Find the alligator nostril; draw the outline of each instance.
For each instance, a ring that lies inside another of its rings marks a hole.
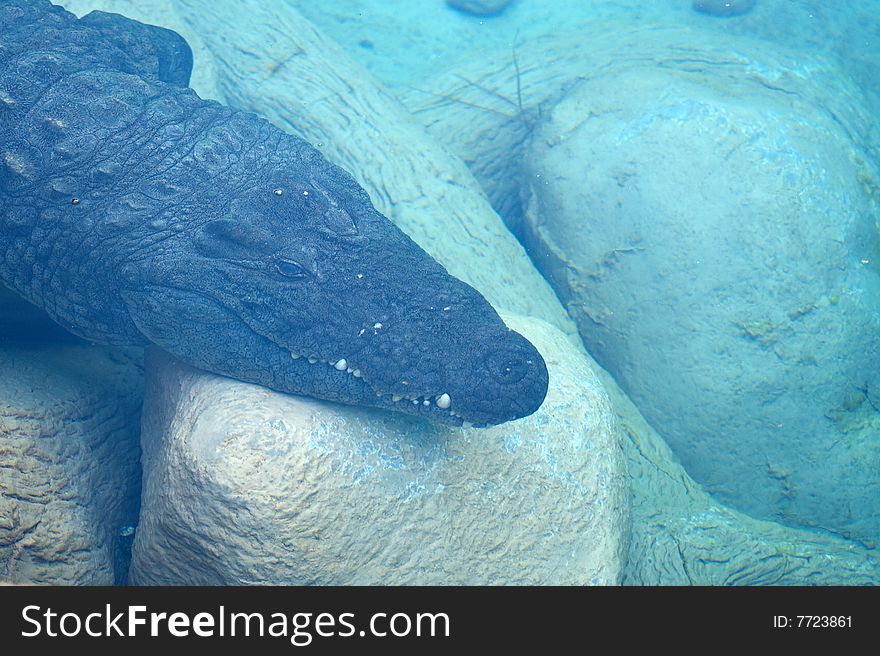
[[[530,366],[518,353],[512,353],[508,351],[502,351],[489,354],[486,359],[485,365],[494,382],[506,385],[515,384],[522,380],[528,373]]]

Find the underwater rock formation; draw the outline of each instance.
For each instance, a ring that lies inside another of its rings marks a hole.
[[[624,451],[632,490],[631,527],[623,585],[880,585],[880,561],[873,548],[827,533],[788,527],[774,522],[759,520],[725,506],[711,496],[687,474],[661,436],[652,428],[610,375],[594,363],[594,370],[603,382],[622,425]]]
[[[674,373],[698,364],[698,341],[681,339],[681,333],[701,331],[708,344],[713,338],[700,313],[724,290],[711,290],[665,323],[649,325],[647,315],[665,311],[662,301],[706,282],[697,269],[664,292],[645,297],[641,279],[621,286],[609,302],[642,299],[631,311],[588,302],[607,280],[650,256],[649,244],[616,241],[601,252],[597,263],[579,261],[570,247],[584,238],[600,243],[609,230],[593,212],[596,200],[626,193],[637,199],[637,181],[615,154],[627,144],[622,138],[655,138],[646,152],[656,152],[655,189],[669,191],[641,207],[641,217],[662,219],[664,207],[678,207],[682,228],[667,244],[692,244],[686,256],[696,261],[725,230],[731,235],[725,249],[701,260],[701,266],[716,270],[744,260],[748,248],[767,250],[767,258],[755,267],[775,267],[790,281],[742,312],[720,330],[730,348],[751,350],[749,370],[735,358],[722,358],[722,369],[704,369],[710,388],[683,390],[689,404],[662,426],[656,413],[648,417],[698,480],[733,506],[792,525],[824,528],[872,545],[880,527],[872,492],[878,485],[876,413],[871,406],[874,346],[870,302],[876,288],[870,217],[877,198],[871,151],[859,152],[873,124],[862,95],[832,63],[744,39],[720,40],[717,35],[677,28],[634,29],[623,33],[598,24],[593,31],[536,40],[518,49],[519,68],[505,51],[431,82],[436,98],[412,92],[407,104],[467,162],[508,223],[529,241],[535,259],[546,264],[560,252],[554,282],[578,319],[589,346],[623,383],[634,378],[655,381],[632,393],[647,411],[679,384]],[[529,139],[549,156],[553,151],[573,185],[553,196],[577,208],[570,218],[594,216],[595,222],[549,240],[562,219],[551,211],[526,215],[522,203],[549,191],[553,182],[537,159],[523,176],[521,153]],[[709,127],[712,117],[723,117],[707,99],[739,84],[748,100],[730,100],[731,117],[753,102],[768,115],[755,120],[780,131],[756,138],[756,167],[765,173],[738,198],[730,193],[751,175],[737,144],[750,148],[741,122],[729,120],[724,130]],[[619,347],[620,365],[603,356],[609,344],[593,318],[645,333],[640,360]],[[535,136],[537,127],[575,82],[593,90],[592,97],[583,96],[581,109]],[[679,112],[673,99],[662,102],[665,86],[637,96],[630,67],[668,78],[669,94],[678,89]],[[701,221],[690,210],[692,200],[709,219],[726,194],[730,223],[712,231],[687,230]],[[732,423],[709,421],[689,439],[682,425],[726,407],[733,416]],[[581,152],[573,147],[575,128],[586,134],[601,124],[606,132],[592,135],[605,149]],[[641,103],[643,119],[614,124],[613,101],[619,109]],[[730,290],[750,279],[760,288],[775,279],[746,270],[730,279]],[[661,359],[670,335],[695,355]],[[570,162],[581,162],[580,171],[604,171],[606,177],[587,186],[575,173]],[[779,399],[763,409],[749,385],[756,381]],[[754,236],[737,237],[737,229],[756,219],[759,206],[766,217]],[[788,419],[765,422],[752,431],[747,422],[760,423],[760,412],[784,413]],[[730,153],[732,161],[708,178],[709,162]],[[656,136],[663,129],[683,131],[671,145]],[[683,269],[669,254],[658,270]],[[694,148],[700,137],[700,115],[706,121],[703,148]],[[653,288],[664,281],[652,276],[644,279]],[[608,201],[605,213],[615,217],[615,202]],[[650,493],[635,484],[634,499]],[[688,80],[699,80],[699,90],[688,91]],[[799,186],[807,192],[799,199],[790,195]],[[677,185],[689,161],[689,178]],[[695,200],[712,188],[708,202]],[[839,184],[820,184],[834,175]],[[516,105],[518,84],[524,104]]]
[[[878,176],[843,111],[813,102],[795,75],[768,81],[747,72],[710,78],[701,71],[633,65],[578,84],[548,114],[532,135],[523,171],[527,244],[577,321],[587,348],[615,377],[654,427],[665,436],[689,472],[721,500],[757,517],[822,528],[871,542],[880,538],[880,519],[873,491],[880,482],[876,458],[878,437],[864,438],[855,427],[874,416],[866,392],[880,386],[880,284],[875,261]]]
[[[64,585],[76,584],[105,585],[126,582],[131,534],[137,521],[140,489],[140,470],[137,426],[142,392],[140,370],[135,352],[86,346],[10,346],[7,341],[0,349],[0,582]]]
[[[542,321],[504,317],[542,348],[551,372],[551,386],[542,409],[525,420],[478,431],[437,426],[371,410],[344,407],[286,395],[196,371],[155,350],[148,353],[143,429],[144,499],[132,560],[132,581],[141,584],[616,584],[621,580],[628,527],[629,502],[618,425],[601,385],[566,337]]]
[[[217,62],[197,55],[194,86],[204,95],[221,99],[226,92],[243,108],[254,106],[290,129],[294,119],[329,156],[349,168],[370,193],[374,203],[459,276],[478,286],[500,308],[547,298],[527,266],[521,267],[508,236],[504,235],[472,175],[457,176],[462,163],[445,148],[464,158],[497,207],[519,207],[519,157],[523,142],[544,110],[549,110],[570,80],[598,71],[610,61],[634,56],[649,58],[666,33],[666,60],[681,59],[694,35],[661,30],[638,31],[627,37],[600,26],[586,38],[584,33],[523,43],[518,46],[523,105],[517,108],[516,71],[509,49],[425,86],[449,97],[443,100],[414,91],[408,103],[429,126],[434,139],[412,126],[414,122],[368,74],[335,55],[340,50],[309,27],[286,4],[275,20],[298,29],[281,39],[274,30],[266,30],[249,45],[259,57],[252,71],[228,39],[236,23],[246,24],[253,15],[268,25],[268,16],[256,2],[240,15],[227,15],[220,31],[214,31],[212,12],[165,0],[70,0],[66,5],[82,12],[93,8],[117,11],[179,30],[198,53],[203,33],[223,69],[222,90],[210,71]],[[633,502],[633,528],[624,578],[625,583],[848,583],[877,582],[877,564],[867,549],[847,540],[758,521],[719,505],[687,476],[661,437],[639,418],[627,398],[605,379],[617,413],[623,417]],[[345,79],[340,73],[353,76],[354,96],[368,101],[336,111]],[[552,296],[526,311],[554,321],[564,314]],[[390,112],[393,128],[370,142],[372,124]],[[320,47],[309,56],[290,58],[291,50],[299,53],[298,34]],[[510,97],[512,105],[461,80],[461,75]],[[490,254],[497,243],[512,267],[499,270]],[[445,218],[435,213],[439,203],[426,203],[432,194],[453,210]],[[460,185],[447,183],[441,172],[453,166]],[[498,109],[497,113],[466,106],[456,98]],[[346,152],[348,129],[359,146]],[[211,517],[197,517],[204,527],[212,522]],[[300,93],[313,93],[301,107]],[[444,251],[455,253],[451,261],[442,260]],[[431,162],[437,157],[444,165],[438,170]],[[408,419],[394,418],[391,423],[410,424]],[[371,111],[372,102],[381,102],[381,110]],[[335,86],[322,87],[323,76]],[[321,58],[323,47],[333,56]],[[312,113],[307,107],[326,107]],[[383,153],[373,158],[371,148]]]

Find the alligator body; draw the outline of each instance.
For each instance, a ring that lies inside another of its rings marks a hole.
[[[305,141],[279,130],[257,116],[203,100],[187,87],[192,61],[190,49],[177,33],[97,11],[80,19],[45,0],[0,0],[0,281],[77,335],[104,344],[155,344],[196,367],[278,390],[341,402],[397,410],[452,424],[492,425],[531,414],[544,401],[548,375],[540,354],[525,338],[507,328],[487,301],[475,290],[455,278],[373,208],[364,190]]]

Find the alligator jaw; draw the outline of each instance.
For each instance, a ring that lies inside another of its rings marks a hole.
[[[412,414],[413,411],[430,416],[433,420],[466,428],[475,426],[473,422],[468,422],[454,410],[452,397],[445,392],[421,395],[400,395],[389,392],[379,392],[370,386],[369,376],[365,376],[361,369],[352,366],[346,358],[339,358],[334,361],[323,360],[315,356],[305,356],[294,351],[289,351],[293,361],[303,360],[311,365],[329,367],[338,372],[340,376],[349,376],[359,380],[373,390],[377,398],[382,399],[382,406]],[[411,404],[413,408],[407,407],[403,404]]]

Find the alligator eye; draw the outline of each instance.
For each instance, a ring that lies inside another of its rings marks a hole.
[[[308,273],[301,265],[291,259],[280,258],[275,258],[275,265],[278,272],[285,277],[295,279],[300,279],[308,277]]]

